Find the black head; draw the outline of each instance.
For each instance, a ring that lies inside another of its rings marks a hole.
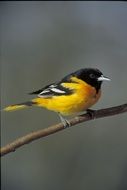
[[[98,92],[98,91],[101,87],[102,81],[107,80],[111,80],[108,78],[103,76],[102,72],[97,69],[91,68],[87,68],[85,69],[81,69],[71,74],[71,76],[74,76],[80,79],[81,79],[90,85],[96,88],[97,92]],[[67,76],[66,79],[68,78],[69,80],[69,76]]]

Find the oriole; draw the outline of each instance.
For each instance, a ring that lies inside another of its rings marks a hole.
[[[56,83],[53,83],[39,90],[29,93],[32,95],[37,95],[37,97],[29,101],[18,104],[8,106],[3,110],[7,111],[11,111],[23,108],[34,106],[38,106],[43,107],[56,112],[59,114],[61,120],[65,127],[70,124],[68,122],[64,117],[63,119],[63,115],[70,115],[81,112],[86,110],[96,103],[99,99],[101,95],[101,87],[102,81],[106,80],[109,81],[110,79],[104,76],[103,76],[102,72],[97,69],[91,68],[84,68],[70,74],[65,77],[60,81]]]

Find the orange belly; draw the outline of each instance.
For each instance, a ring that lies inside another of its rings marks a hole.
[[[90,86],[91,85],[86,85],[82,84],[84,85],[80,85],[80,89],[77,90],[76,93],[69,95],[53,96],[55,97],[49,98],[45,98],[41,97],[33,99],[33,103],[34,102],[38,105],[36,106],[44,107],[50,110],[61,113],[63,115],[69,115],[81,112],[89,108],[97,102],[101,95],[101,91],[100,90],[97,94],[95,88]]]

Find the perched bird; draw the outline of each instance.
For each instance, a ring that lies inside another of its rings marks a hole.
[[[38,96],[29,101],[9,106],[4,109],[6,111],[11,111],[28,107],[35,106],[43,107],[56,112],[58,113],[62,122],[64,126],[64,127],[69,126],[69,122],[62,116],[66,115],[70,115],[86,111],[93,105],[98,101],[101,95],[101,87],[102,81],[106,80],[109,81],[110,79],[104,76],[103,76],[102,72],[97,69],[91,68],[83,68],[64,77],[61,81],[48,85],[43,88],[38,90],[31,93],[29,94]]]

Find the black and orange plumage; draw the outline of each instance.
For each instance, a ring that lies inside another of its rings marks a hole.
[[[60,81],[59,82],[48,85],[45,87],[29,94],[34,95],[38,96],[37,97],[32,99],[32,100],[22,103],[8,106],[3,110],[7,111],[11,111],[15,110],[32,106],[36,106],[43,107],[55,112],[59,113],[61,119],[65,126],[66,126],[67,122],[62,116],[63,115],[70,115],[85,111],[86,110],[96,103],[99,99],[101,95],[101,87],[102,81],[106,80],[109,81],[110,79],[106,77],[103,76],[102,72],[97,69],[91,68],[84,68],[86,69],[81,69],[68,75],[65,77]]]

